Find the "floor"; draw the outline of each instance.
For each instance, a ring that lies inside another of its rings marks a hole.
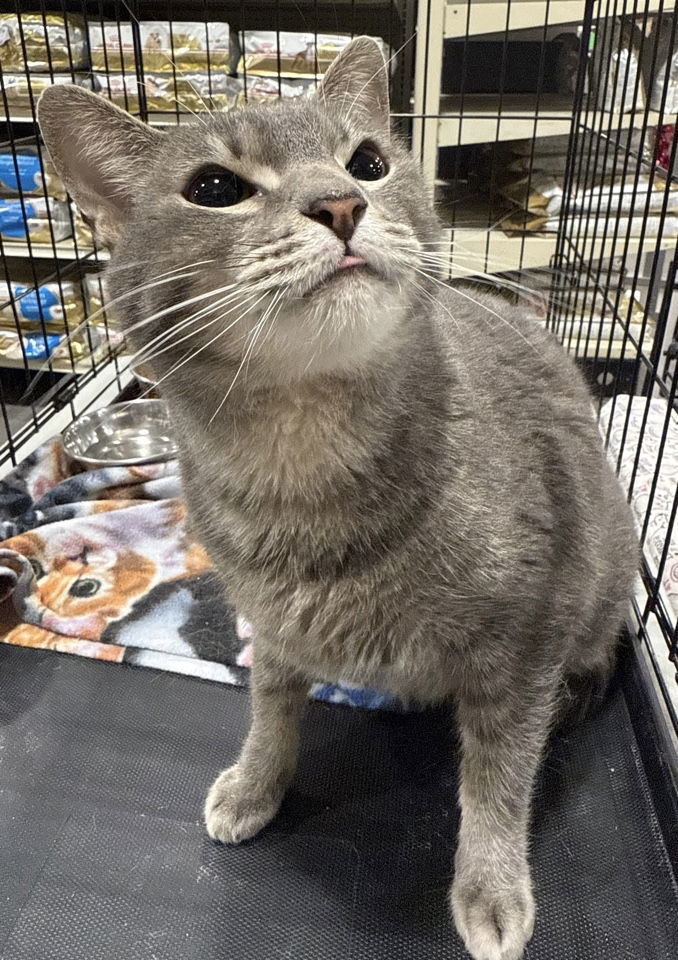
[[[446,715],[396,716],[317,704],[307,708],[300,771],[279,818],[261,836],[238,848],[224,848],[209,841],[200,822],[201,801],[214,774],[234,758],[247,725],[247,692],[204,681],[33,650],[0,646],[0,958],[8,960],[458,960],[466,956],[447,919],[445,905],[457,824],[455,808],[456,763]],[[552,742],[537,795],[533,840],[534,877],[539,911],[528,960],[670,960],[678,956],[678,898],[622,693],[616,692],[600,716]]]

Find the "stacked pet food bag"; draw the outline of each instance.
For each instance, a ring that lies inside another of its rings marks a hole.
[[[34,106],[45,88],[54,84],[77,83],[87,84],[87,59],[86,28],[82,18],[70,14],[66,16],[57,13],[27,12],[19,15],[12,13],[0,13],[0,64],[2,68],[2,82],[10,114],[15,112],[17,116],[33,116]]]
[[[44,88],[52,83],[72,83],[71,63],[77,68],[84,65],[85,47],[83,25],[57,16],[28,13],[19,20],[14,14],[0,14],[0,61],[3,85],[10,113],[31,114],[31,107]],[[49,163],[43,166],[38,150],[24,141],[18,146],[0,145],[0,237],[3,243],[50,244],[70,236],[73,229],[65,189]],[[11,278],[0,281],[0,356],[15,361],[46,359],[61,342],[65,325],[77,326],[84,316],[83,302],[74,283],[46,283],[36,288],[32,276],[22,274],[21,261],[8,260]]]
[[[14,361],[56,359],[77,360],[106,343],[119,343],[119,335],[107,328],[108,318],[103,315],[98,274],[92,273],[75,280],[70,278],[79,265],[73,261],[59,279],[37,284],[33,271],[24,266],[21,258],[7,258],[8,278],[0,279],[0,356]],[[4,251],[8,242],[30,240],[30,244],[49,243],[51,239],[60,240],[72,233],[72,222],[82,244],[91,244],[91,236],[74,211],[70,216],[66,191],[44,152],[32,146],[15,146],[13,151],[0,146],[0,235]],[[74,333],[84,320],[86,302],[90,313],[97,312],[88,329],[82,330],[67,343],[65,337]]]
[[[20,18],[14,14],[0,14],[0,64],[9,117],[32,117],[39,95],[49,85],[67,83],[86,83],[87,52],[84,22],[80,18],[55,14],[25,13]],[[12,150],[5,145],[0,147],[0,236],[6,241],[52,244],[72,236],[74,224],[78,241],[85,246],[92,246],[91,235],[80,218],[69,210],[65,191],[51,169],[42,171],[37,149],[28,147]]]
[[[132,23],[93,22],[88,25],[94,88],[127,110],[135,112],[140,109],[139,89],[142,84],[147,111],[158,114],[154,119],[162,123],[162,113],[180,114],[223,109],[245,102],[304,96],[315,87],[318,79],[350,40],[349,36],[271,31],[244,31],[237,37],[231,34],[228,24],[220,22],[140,21],[138,32],[143,70],[137,70]]]
[[[220,22],[140,21],[138,31],[141,50],[141,70],[137,64],[132,23],[92,21],[88,26],[94,89],[132,113],[140,111],[140,88],[144,92],[147,111],[161,113],[193,113],[202,110],[226,109],[236,103],[241,87],[231,74],[230,32],[228,24]]]
[[[351,37],[341,35],[309,34],[257,30],[244,32],[241,41],[242,52],[238,66],[238,74],[242,87],[241,99],[252,101],[264,101],[280,97],[289,98],[304,96],[314,89],[320,77],[349,42]]]

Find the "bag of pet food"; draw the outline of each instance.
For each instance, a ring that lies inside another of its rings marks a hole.
[[[228,24],[221,22],[141,21],[139,25],[139,41],[142,53],[143,70],[153,73],[181,73],[187,71],[200,72],[205,71],[228,72],[230,68],[230,33]],[[136,62],[132,24],[127,22],[91,22],[88,27],[92,69],[99,72],[136,72]]]
[[[0,198],[0,235],[3,240],[21,242],[29,239],[35,243],[51,243],[52,239],[57,242],[71,236],[72,229],[68,203],[51,198],[31,197],[22,202],[20,199],[8,198]]]
[[[55,13],[30,12],[18,15],[14,13],[0,13],[0,63],[4,71],[17,71],[42,72],[82,70],[87,64],[87,54],[85,24],[82,18],[71,14],[65,16]]]
[[[324,73],[339,54],[351,41],[351,37],[346,35],[337,35],[275,31],[245,30],[242,35],[243,54],[238,67],[238,73],[256,74],[262,76],[299,76],[311,78]],[[387,48],[382,39],[375,38],[385,54]]]
[[[291,99],[307,96],[316,88],[316,79],[297,79],[270,77],[265,77],[254,75],[244,75],[241,79],[243,89],[240,98],[240,102],[266,102],[279,99]]]
[[[11,113],[15,112],[20,116],[30,115],[34,109],[41,94],[46,88],[55,84],[63,84],[74,83],[85,86],[90,86],[87,77],[82,75],[76,75],[75,78],[68,74],[51,76],[47,74],[21,74],[3,73],[2,81],[4,90]]]
[[[52,329],[62,329],[67,325],[72,331],[84,318],[84,304],[79,284],[71,281],[64,281],[57,283],[48,282],[35,287],[28,283],[9,281],[0,281],[0,321],[4,327],[8,325],[16,330],[17,322],[23,331],[40,330],[43,324]]]
[[[56,199],[66,200],[65,188],[53,167],[44,149],[41,157],[36,147],[20,146],[12,150],[0,147],[0,196],[44,196],[45,192]]]

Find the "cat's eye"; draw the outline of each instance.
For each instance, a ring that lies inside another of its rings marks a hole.
[[[69,590],[69,594],[74,597],[81,598],[91,597],[97,594],[101,587],[101,581],[95,578],[86,577],[77,579],[72,585]]]
[[[185,198],[190,202],[197,205],[208,207],[225,207],[232,206],[251,196],[254,192],[254,188],[233,172],[223,168],[211,167],[200,172],[192,179],[184,193]]]
[[[373,181],[381,179],[388,173],[388,167],[384,159],[375,148],[367,144],[363,144],[355,151],[346,168],[356,180]]]

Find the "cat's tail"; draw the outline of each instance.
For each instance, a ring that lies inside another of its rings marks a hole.
[[[619,654],[615,648],[607,661],[586,674],[571,674],[564,677],[561,689],[555,723],[556,728],[578,725],[588,718],[596,715],[606,704],[613,688]]]

